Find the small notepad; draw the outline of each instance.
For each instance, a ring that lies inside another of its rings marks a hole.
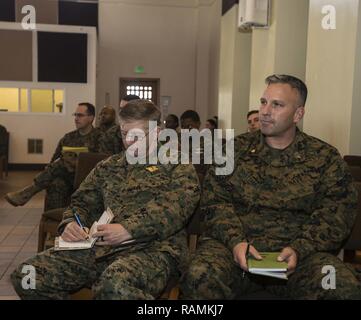
[[[287,280],[287,268],[288,266],[286,262],[281,262],[277,261],[277,257],[281,254],[276,252],[259,252],[263,259],[261,260],[257,260],[251,256],[248,260],[248,268],[250,273],[260,275],[272,277]]]
[[[93,236],[97,231],[97,226],[110,223],[114,217],[114,215],[109,207],[103,213],[99,220],[94,222],[89,232],[89,239],[87,240],[72,242],[68,242],[63,240],[61,236],[55,238],[54,250],[58,251],[65,250],[79,250],[92,248],[97,240],[97,237],[93,237]]]
[[[63,145],[62,150],[63,153],[68,152],[72,152],[78,154],[84,152],[89,152],[89,151],[88,147],[72,147],[64,146]]]

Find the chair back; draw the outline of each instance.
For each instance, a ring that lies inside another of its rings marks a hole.
[[[345,250],[360,250],[361,248],[361,182],[355,182],[355,186],[358,192],[358,198],[357,215],[355,223],[351,234],[344,247]]]
[[[109,155],[101,153],[96,153],[87,152],[83,153],[79,153],[79,156],[78,156],[76,168],[74,182],[74,189],[76,190],[94,167],[101,161],[109,157]]]
[[[343,158],[346,163],[350,166],[356,166],[361,167],[361,156],[353,155],[345,155]]]

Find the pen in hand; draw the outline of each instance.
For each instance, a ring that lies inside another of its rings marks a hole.
[[[245,256],[246,258],[247,264],[248,266],[248,261],[250,246],[251,245],[249,241],[247,239],[247,247]],[[244,269],[242,277],[244,278],[245,276],[246,271]]]
[[[85,233],[88,233],[86,229],[81,222],[79,215],[76,213],[74,209],[73,210],[73,214],[75,219],[77,223],[82,229]],[[89,240],[89,236],[87,234],[86,239],[87,240]]]

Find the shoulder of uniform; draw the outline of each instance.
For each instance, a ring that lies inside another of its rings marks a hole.
[[[251,146],[256,146],[260,143],[260,139],[261,135],[259,131],[251,133],[250,132],[241,134],[235,137],[234,140],[234,148],[236,153],[248,150]]]
[[[74,130],[72,131],[71,131],[67,133],[63,136],[63,139],[70,138],[71,138],[78,135],[78,130]]]
[[[327,154],[331,154],[339,156],[340,155],[338,151],[335,147],[324,141],[318,138],[314,137],[302,132],[302,134],[301,132],[302,138],[305,143],[305,149],[306,147],[308,153],[310,153],[314,152],[318,154],[322,154],[323,153]]]

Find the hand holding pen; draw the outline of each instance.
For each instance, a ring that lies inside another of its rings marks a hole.
[[[81,221],[79,216],[76,212],[74,208],[72,211],[75,219],[80,228],[87,234],[85,238],[87,240],[89,240],[88,230],[84,227]]]
[[[247,242],[242,242],[236,245],[233,249],[233,254],[235,262],[239,264],[243,271],[243,278],[248,270],[248,266],[247,261],[250,256],[251,256],[258,260],[262,260],[261,256],[254,246],[252,245],[252,241],[245,241]]]

